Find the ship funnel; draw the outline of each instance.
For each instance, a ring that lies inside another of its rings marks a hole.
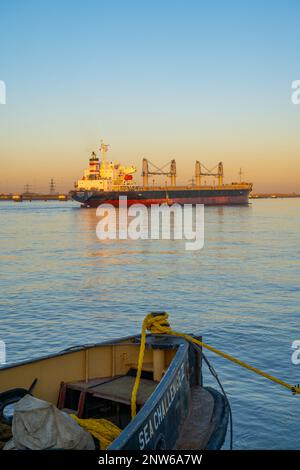
[[[176,161],[174,159],[171,161],[170,170],[171,186],[176,186]]]
[[[144,187],[148,187],[148,181],[149,171],[148,160],[145,158],[143,158],[142,168],[143,184]]]
[[[92,152],[91,156],[89,160],[89,179],[93,180],[97,179],[97,178],[99,171],[99,160],[95,152]]]
[[[195,174],[196,186],[201,186],[201,163],[198,161],[196,161],[195,166]]]

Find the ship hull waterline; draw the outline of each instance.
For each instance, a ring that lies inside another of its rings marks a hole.
[[[115,207],[119,207],[119,197],[126,197],[128,206],[135,204],[143,204],[146,206],[150,206],[154,204],[166,204],[171,205],[176,203],[181,205],[186,204],[191,204],[193,205],[200,204],[216,206],[229,205],[244,205],[249,204],[249,196],[250,190],[246,189],[235,189],[221,190],[216,189],[214,190],[165,190],[158,191],[154,190],[132,191],[70,191],[71,198],[87,207],[95,208],[102,204],[110,204]]]

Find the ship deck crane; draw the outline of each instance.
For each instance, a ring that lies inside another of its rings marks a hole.
[[[202,176],[213,176],[218,178],[218,185],[221,186],[223,185],[224,172],[223,168],[223,164],[224,163],[220,162],[215,167],[210,170],[208,169],[202,164],[198,161],[196,161],[195,168],[196,187],[197,186],[201,186],[201,182]],[[202,172],[202,167],[203,167],[206,172]],[[217,168],[217,172],[214,172],[216,168]]]
[[[162,167],[160,168],[158,167],[147,159],[143,158],[142,172],[143,180],[143,187],[145,188],[149,186],[149,175],[164,175],[170,177],[171,181],[171,185],[172,187],[176,186],[176,161],[173,159]],[[165,172],[165,168],[169,165],[170,165],[170,170]],[[149,163],[153,168],[154,169],[150,170],[149,169]]]

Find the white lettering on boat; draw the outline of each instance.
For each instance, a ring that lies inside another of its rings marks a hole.
[[[184,379],[185,373],[185,363],[183,363],[180,368],[176,375],[175,379],[167,390],[164,396],[157,406],[153,414],[144,425],[139,434],[139,440],[140,450],[144,449],[146,445],[148,445],[155,433],[165,418],[172,404],[177,393],[181,387]]]

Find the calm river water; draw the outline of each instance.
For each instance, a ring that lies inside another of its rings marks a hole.
[[[170,315],[173,329],[202,334],[206,342],[292,383],[300,383],[300,367],[291,363],[291,343],[300,338],[299,320],[300,316],[300,199],[255,200],[247,207],[217,207],[205,208],[205,247],[199,251],[185,251],[183,241],[98,241],[95,231],[97,220],[94,209],[81,209],[73,202],[0,202],[0,339],[6,341],[8,362],[15,362],[60,350],[70,346],[139,332],[143,318],[150,310],[166,310]],[[288,391],[212,354],[207,353],[219,374],[232,405],[234,424],[234,446],[238,449],[300,449],[300,396],[294,396]],[[206,370],[204,376],[208,384],[213,384]]]

